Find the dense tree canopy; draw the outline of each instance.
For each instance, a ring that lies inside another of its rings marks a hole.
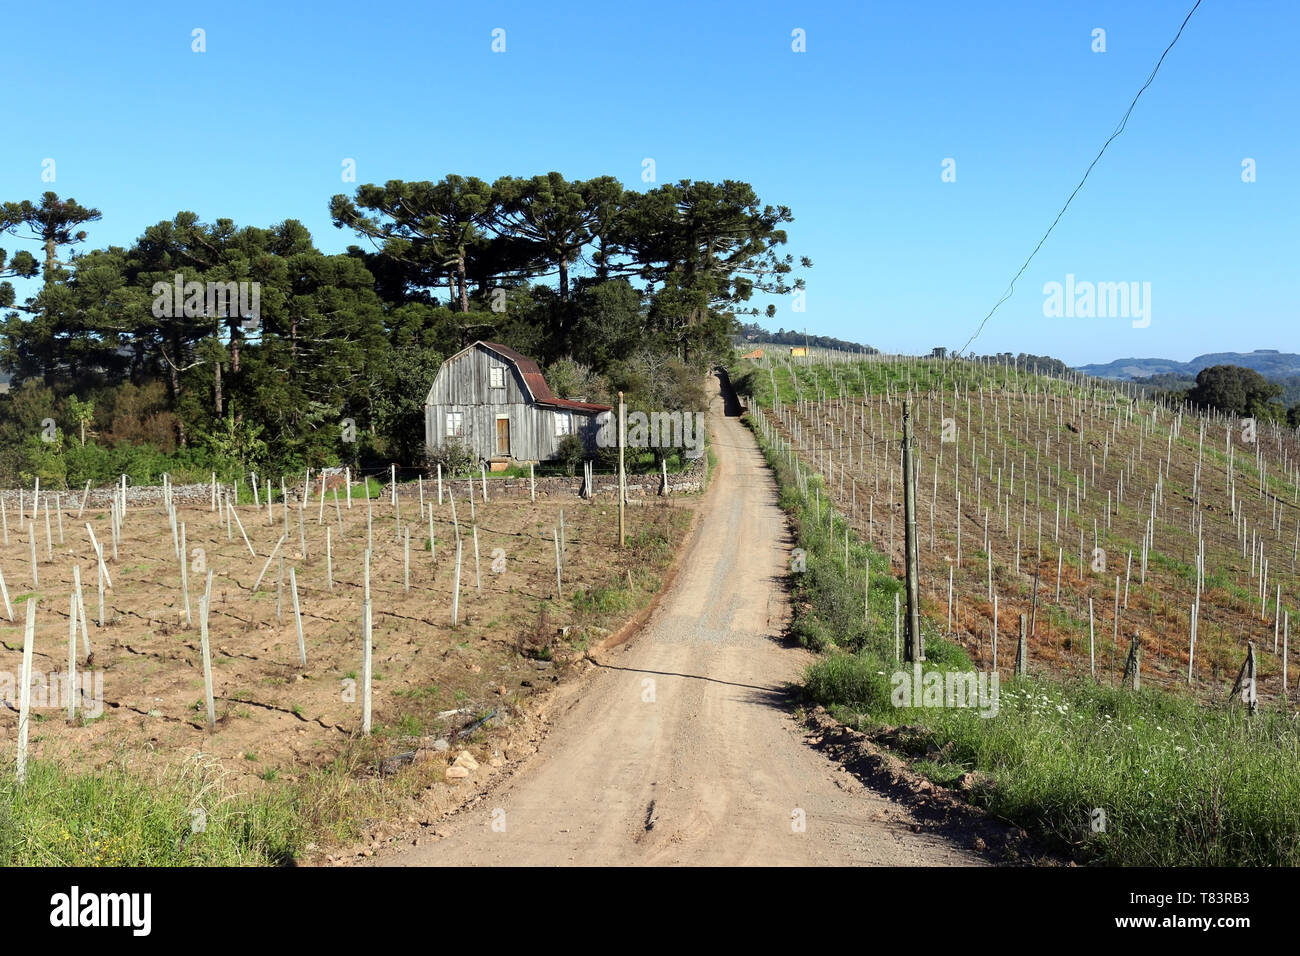
[[[342,462],[423,464],[423,398],[442,360],[478,337],[503,342],[543,362],[558,394],[600,400],[622,387],[633,401],[683,407],[700,400],[696,386],[707,362],[724,354],[754,293],[782,294],[803,287],[784,246],[790,209],[761,204],[749,184],[684,181],[634,193],[609,176],[574,181],[555,173],[488,181],[458,174],[433,181],[369,183],[328,202],[333,223],[359,238],[343,255],[324,255],[302,223],[290,219],[263,226],[204,220],[189,210],[145,228],[131,245],[75,251],[101,213],[55,194],[0,205],[0,233],[37,249],[0,250],[0,366],[11,375],[11,394],[0,400],[0,473],[51,487],[128,472],[144,480],[163,470],[278,473]],[[39,279],[39,288],[21,303],[8,279]],[[36,437],[48,417],[59,425],[57,442]]]

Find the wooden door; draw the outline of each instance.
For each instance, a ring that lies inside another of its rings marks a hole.
[[[499,456],[509,457],[510,453],[510,423],[508,418],[498,418],[496,421],[496,454]]]

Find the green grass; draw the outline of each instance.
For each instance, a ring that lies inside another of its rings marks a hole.
[[[233,797],[215,763],[196,758],[163,781],[152,782],[116,769],[93,772],[73,772],[47,760],[29,763],[25,785],[19,786],[11,769],[0,780],[0,866],[99,866],[282,865],[292,861],[303,839],[290,792],[251,797]]]

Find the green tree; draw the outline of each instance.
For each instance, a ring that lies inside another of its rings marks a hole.
[[[1225,364],[1207,367],[1198,373],[1195,386],[1188,391],[1188,400],[1197,405],[1214,409],[1235,416],[1273,420],[1286,412],[1273,401],[1282,394],[1282,386],[1269,382],[1256,371],[1239,366]]]
[[[28,200],[0,204],[0,232],[40,243],[43,253],[42,275],[43,285],[40,291],[17,308],[29,317],[24,321],[15,314],[7,317],[3,327],[4,345],[0,359],[19,378],[42,375],[48,384],[52,384],[60,367],[67,361],[64,347],[71,331],[61,320],[70,313],[65,285],[69,263],[59,258],[61,249],[77,245],[86,240],[87,234],[81,226],[102,218],[98,210],[81,206],[75,199],[62,200],[50,190],[35,204]],[[31,256],[15,255],[13,267],[19,275],[31,275]],[[0,304],[13,306],[11,288],[0,291]]]
[[[358,187],[354,200],[340,193],[331,199],[331,219],[338,228],[346,226],[379,243],[381,252],[426,281],[438,270],[448,271],[455,281],[453,297],[462,312],[469,312],[468,263],[475,251],[487,245],[485,230],[495,212],[492,188],[480,178],[449,175],[437,183],[390,180],[382,186],[368,184]]]

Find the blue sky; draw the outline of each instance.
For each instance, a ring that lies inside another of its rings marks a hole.
[[[789,251],[812,258],[805,313],[783,299],[771,323],[909,352],[961,345],[996,302],[1140,87],[1195,0],[797,3],[661,1],[653,4],[539,3],[106,3],[5,4],[5,147],[0,153],[0,198],[35,199],[47,188],[103,210],[84,248],[129,243],[147,226],[185,209],[254,226],[299,218],[328,253],[358,241],[328,222],[328,197],[355,188],[340,178],[344,158],[356,159],[358,182],[560,172],[574,179],[609,173],[640,189],[643,158],[654,158],[659,183],[683,178],[747,180],[765,201],[792,207]],[[971,348],[1056,355],[1075,365],[1133,355],[1188,359],[1203,352],[1265,348],[1300,351],[1300,187],[1300,73],[1294,48],[1300,5],[1290,0],[1204,0],[1134,112],[1028,271]],[[1151,283],[1151,323],[1139,329],[1127,318],[1045,318],[1044,283],[1075,281]],[[193,28],[206,30],[206,53],[191,52]],[[1093,29],[1106,30],[1106,53],[1091,51]],[[1257,182],[1242,183],[1244,158],[1255,159]],[[494,28],[505,29],[506,52],[491,52]],[[55,183],[41,182],[43,159],[55,159]],[[795,28],[806,31],[806,53],[791,50]],[[956,182],[940,180],[946,158],[956,160]]]

